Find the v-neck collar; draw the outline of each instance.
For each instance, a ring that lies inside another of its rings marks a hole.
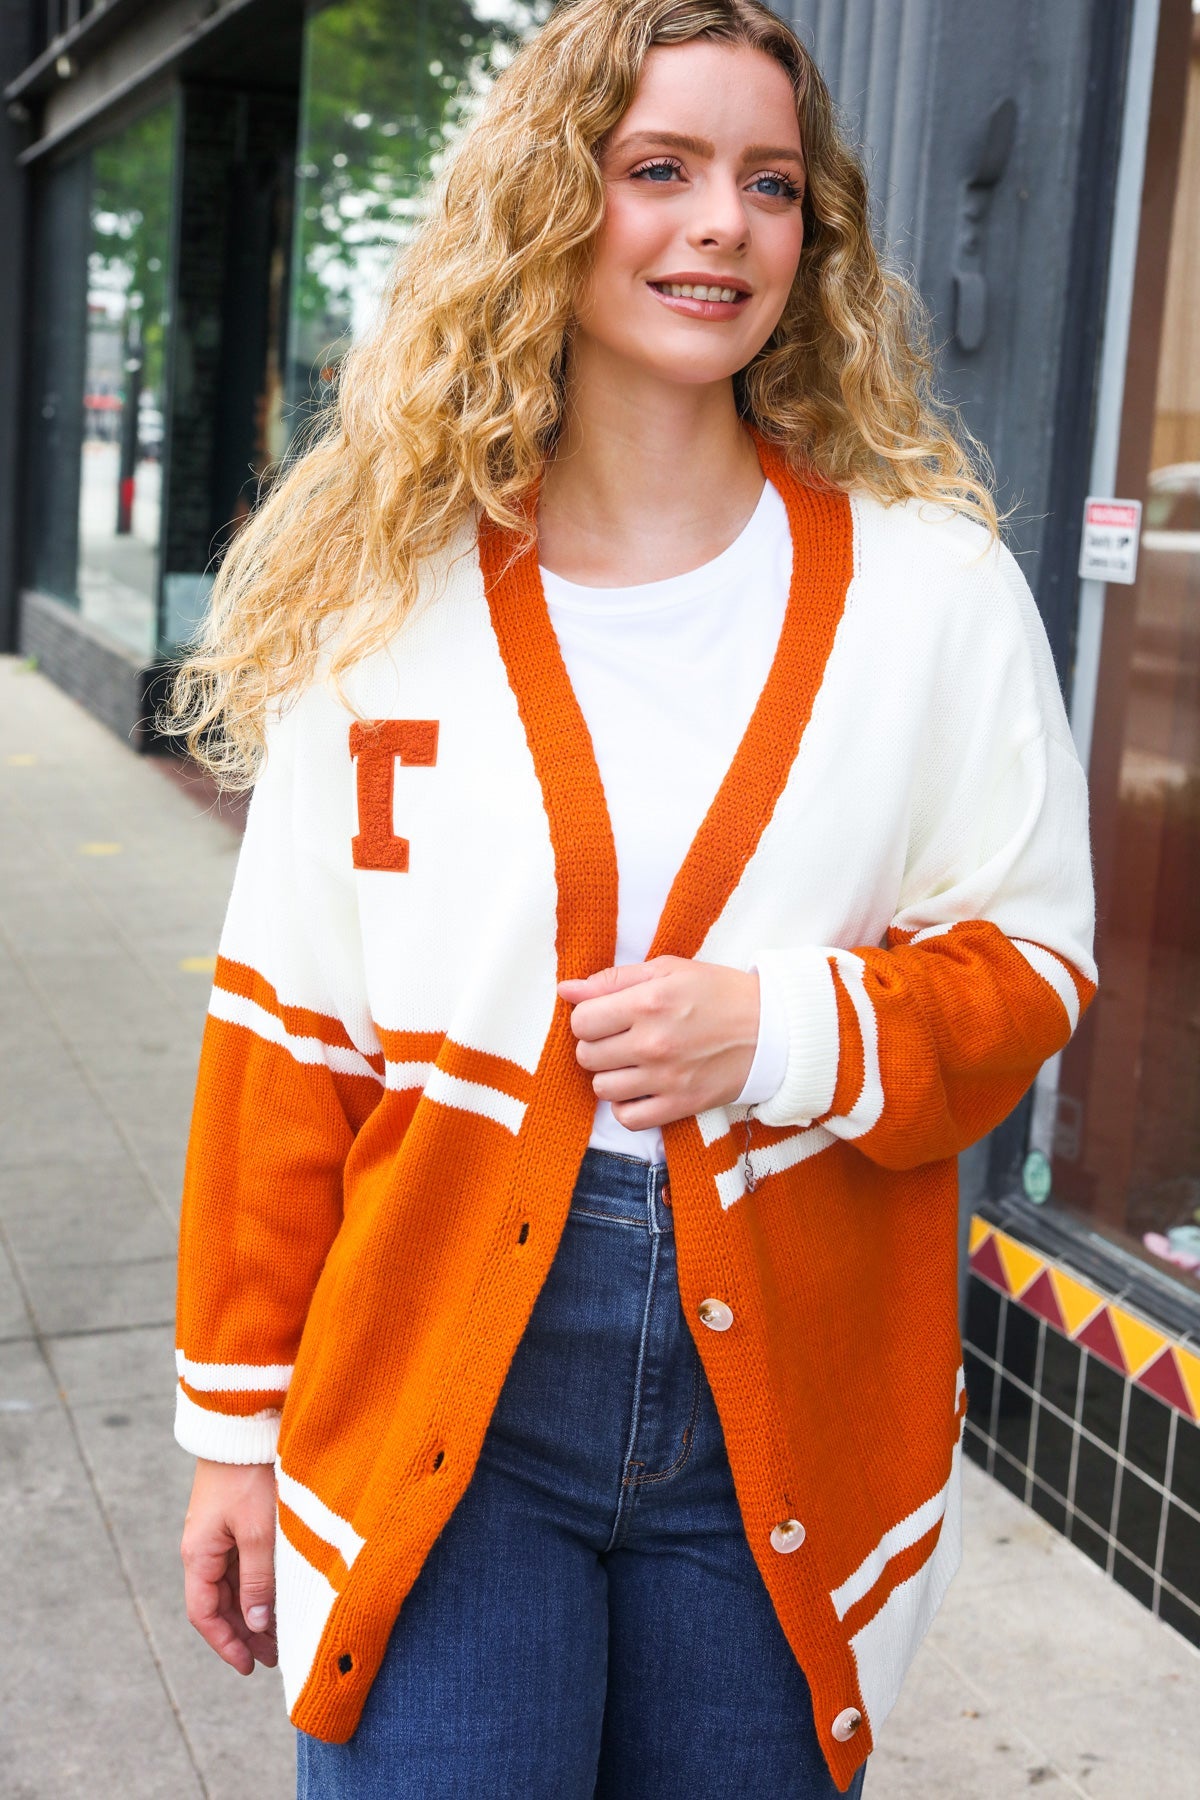
[[[806,483],[788,468],[782,449],[752,429],[760,466],[786,503],[792,543],[792,573],[785,615],[770,669],[737,750],[673,880],[647,958],[667,954],[693,958],[722,910],[761,838],[794,761],[831,651],[853,570],[853,528],[848,498],[842,491]],[[568,674],[543,592],[535,541],[529,542],[485,519],[479,529],[479,552],[492,624],[525,728],[549,819],[558,890],[557,937],[558,980],[587,976],[614,963],[619,879],[613,831],[591,738]]]

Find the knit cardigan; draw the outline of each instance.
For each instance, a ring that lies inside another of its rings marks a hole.
[[[351,1736],[406,1595],[470,1479],[505,1375],[554,1257],[593,1120],[594,1095],[555,983],[612,965],[617,911],[617,864],[601,779],[546,608],[535,549],[483,520],[426,565],[417,605],[387,646],[357,663],[342,701],[323,677],[273,717],[236,869],[204,1032],[184,1183],[178,1281],[177,1440],[202,1458],[276,1466],[276,1618],[285,1700],[294,1725],[332,1742]],[[951,509],[807,485],[758,437],[763,470],[786,500],[793,541],[792,584],[774,662],[736,754],[673,882],[650,952],[770,970],[786,994],[790,1052],[782,1088],[758,1107],[719,1105],[664,1127],[682,1309],[717,1403],[746,1535],[781,1625],[811,1687],[817,1732],[839,1790],[866,1756],[960,1558],[960,1445],[965,1399],[957,1309],[957,1154],[999,1122],[1071,1033],[1096,981],[1086,792],[1036,605],[1012,555]]]

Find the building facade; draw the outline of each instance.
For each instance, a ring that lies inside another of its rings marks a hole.
[[[933,317],[943,387],[992,456],[1011,541],[1041,606],[1092,792],[1102,986],[1076,1038],[1002,1127],[963,1160],[963,1294],[971,1454],[1172,1626],[1200,1644],[1200,662],[1200,21],[1188,0],[780,0],[815,51],[869,167],[879,242],[915,276]],[[154,694],[203,610],[220,552],[323,393],[341,350],[371,314],[387,262],[419,216],[423,181],[453,143],[492,67],[540,22],[543,0],[1,0],[0,322],[20,376],[0,394],[0,646],[23,652],[139,749],[151,749]],[[1081,532],[1088,497],[1143,503],[1132,581],[1080,579]]]

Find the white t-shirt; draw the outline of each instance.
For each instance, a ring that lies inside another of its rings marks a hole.
[[[589,729],[613,828],[618,866],[617,966],[645,960],[672,882],[737,750],[771,666],[783,621],[791,578],[792,546],[786,508],[776,488],[766,481],[756,509],[738,537],[720,555],[695,570],[663,580],[618,589],[583,586],[541,569],[547,605],[571,682]],[[767,1100],[784,1080],[788,1041],[781,997],[760,980],[760,1025],[756,1053],[739,1103]],[[652,1161],[664,1161],[662,1133],[657,1127],[632,1132],[615,1121],[610,1103],[598,1100],[590,1144]]]

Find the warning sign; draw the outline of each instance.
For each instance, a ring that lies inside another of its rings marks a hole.
[[[1079,567],[1079,578],[1111,583],[1132,584],[1135,580],[1142,508],[1140,501],[1107,499],[1089,497],[1086,501]]]

